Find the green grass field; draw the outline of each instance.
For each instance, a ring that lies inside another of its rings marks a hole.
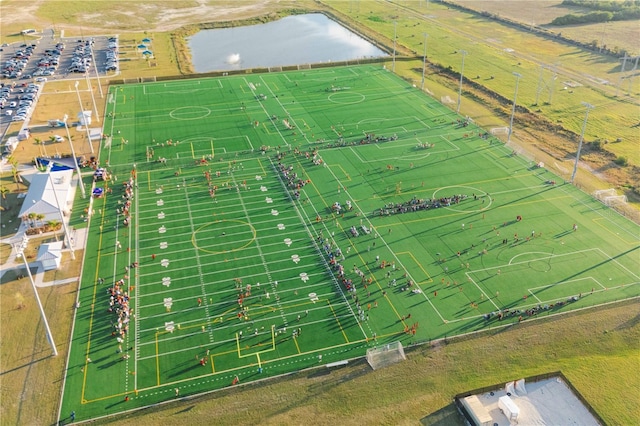
[[[107,194],[95,200],[60,415],[62,422],[75,410],[78,419],[94,418],[159,403],[180,396],[196,394],[273,376],[364,356],[367,349],[396,341],[411,345],[638,296],[638,227],[499,142],[485,129],[480,129],[381,67],[363,66],[110,87],[100,160],[114,174],[112,180],[95,184]],[[130,315],[119,326],[117,310],[109,311],[110,290],[119,279],[121,294],[127,293]],[[126,207],[125,184],[130,179],[134,196]],[[125,226],[124,207],[130,216]]]

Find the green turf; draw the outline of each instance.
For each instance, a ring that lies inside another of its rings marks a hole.
[[[367,66],[119,86],[110,88],[100,159],[114,174],[105,197],[94,200],[88,245],[61,412],[62,421],[74,409],[79,420],[98,417],[174,399],[176,387],[183,396],[231,386],[236,376],[242,383],[365,355],[366,349],[398,340],[409,345],[558,313],[638,296],[638,227],[504,145],[382,68]],[[119,354],[107,289],[122,278],[134,312]],[[123,207],[124,183],[131,177],[135,185],[129,227],[115,210]],[[399,203],[410,210],[423,201],[431,208],[398,213]],[[333,258],[345,268],[342,278]],[[457,198],[449,205],[441,198]]]

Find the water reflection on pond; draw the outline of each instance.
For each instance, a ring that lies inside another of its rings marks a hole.
[[[188,44],[191,50],[192,60],[196,72],[220,71],[262,67],[268,67],[325,62],[332,62],[384,56],[387,54],[369,42],[321,14],[307,14],[291,16],[269,23],[249,26],[219,29],[203,30],[188,39]]]

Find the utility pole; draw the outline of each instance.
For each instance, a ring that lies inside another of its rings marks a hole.
[[[393,57],[392,68],[392,72],[395,72],[396,54],[396,49],[397,29],[397,23],[398,22],[394,21],[394,28],[393,47]]]
[[[424,32],[424,45],[423,64],[422,75],[421,90],[424,91],[425,79],[426,64],[427,52],[427,42],[428,34]]]
[[[458,94],[457,107],[456,112],[458,112],[459,114],[461,103],[461,95],[463,78],[464,68],[465,57],[468,53],[464,50],[459,50],[462,55],[462,62],[460,74],[459,90]]]
[[[589,113],[591,109],[595,108],[594,106],[586,102],[581,103],[586,107],[586,111],[580,137],[575,163],[570,182],[573,184],[575,176],[577,172],[578,164],[582,147],[587,124],[588,120]]]
[[[513,74],[516,78],[515,92],[514,97],[511,114],[510,121],[508,136],[507,140],[507,144],[511,141],[511,137],[513,132],[513,124],[516,106],[518,90],[519,85],[519,81],[521,77],[521,74],[514,72]]]
[[[33,290],[45,329],[46,337],[52,349],[54,357],[58,355],[58,352],[43,308],[35,283],[28,263],[25,255],[24,254],[24,250],[26,249],[28,242],[28,238],[25,234],[21,243],[22,244],[14,246],[17,252],[17,256],[22,257]]]

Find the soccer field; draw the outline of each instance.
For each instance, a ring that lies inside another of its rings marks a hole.
[[[364,356],[368,349],[399,341],[406,346],[640,296],[638,269],[639,227],[503,144],[468,119],[459,116],[382,67],[360,66],[116,86],[110,88],[100,152],[100,163],[111,172],[111,179],[94,183],[105,195],[93,199],[88,242],[60,414],[62,422],[75,410],[76,419],[90,419],[257,380]]]

